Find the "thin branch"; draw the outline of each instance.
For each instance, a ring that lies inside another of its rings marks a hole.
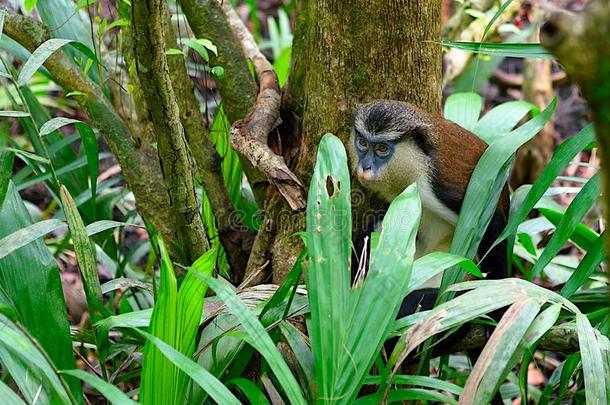
[[[209,242],[206,235],[196,195],[193,175],[190,163],[184,128],[180,119],[180,113],[168,68],[165,39],[166,10],[163,0],[143,0],[132,3],[132,22],[137,73],[144,91],[149,116],[155,129],[158,151],[165,183],[169,196],[173,219],[178,235],[178,239],[185,253],[186,264],[190,264],[209,248]]]
[[[283,158],[272,151],[267,144],[268,135],[280,122],[279,112],[281,99],[281,94],[278,79],[273,67],[258,48],[252,36],[236,13],[229,4],[224,4],[223,8],[232,31],[240,42],[244,53],[253,63],[259,83],[259,92],[255,104],[246,117],[242,120],[235,122],[231,131],[231,145],[257,169],[266,175],[268,179],[278,190],[293,210],[299,210],[305,208],[305,191],[303,186],[296,176],[287,166]]]

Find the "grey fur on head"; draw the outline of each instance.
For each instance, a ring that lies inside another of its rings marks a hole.
[[[428,114],[416,107],[406,102],[391,100],[377,100],[356,107],[354,114],[353,127],[357,133],[364,134],[374,137],[380,141],[393,142],[395,143],[404,139],[411,139],[427,154],[428,150],[433,142],[431,135],[432,128]]]

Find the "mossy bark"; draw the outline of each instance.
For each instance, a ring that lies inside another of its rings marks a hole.
[[[195,187],[185,133],[175,92],[173,88],[167,60],[165,38],[167,18],[164,0],[144,0],[132,3],[132,25],[137,73],[144,92],[149,117],[153,124],[156,136],[158,152],[165,184],[167,189],[174,227],[178,237],[178,247],[183,251],[183,263],[189,265],[208,249],[209,245],[201,217],[200,206],[195,193]]]
[[[303,184],[309,185],[320,139],[327,132],[335,133],[344,143],[348,140],[353,109],[357,104],[376,99],[394,99],[408,101],[430,111],[439,112],[441,107],[441,47],[433,42],[440,39],[441,0],[421,2],[402,0],[351,1],[325,0],[298,2],[290,75],[283,102],[282,147],[290,166]],[[292,235],[305,229],[305,212],[292,213],[283,199],[275,193],[266,206],[265,228],[260,232],[249,263],[249,270],[258,269],[270,261],[274,282],[280,282],[290,269],[302,247],[300,239]],[[355,227],[359,228],[367,211],[376,204],[371,196],[354,184],[355,193],[359,201],[354,203]]]

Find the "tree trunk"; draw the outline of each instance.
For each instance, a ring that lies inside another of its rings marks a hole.
[[[300,180],[307,186],[311,178],[319,142],[324,133],[331,132],[346,142],[349,136],[352,113],[356,104],[378,99],[396,99],[411,102],[429,111],[439,112],[441,104],[441,46],[430,41],[440,40],[440,22],[441,0],[418,2],[403,0],[351,1],[328,0],[304,1],[298,2],[289,82],[284,94],[282,117],[284,124],[281,128],[281,151]],[[264,221],[256,241],[248,267],[248,273],[271,266],[273,282],[280,282],[291,268],[302,248],[301,239],[292,235],[305,229],[305,212],[291,213],[283,198],[275,193],[268,200]],[[354,225],[359,228],[373,198],[354,184]]]

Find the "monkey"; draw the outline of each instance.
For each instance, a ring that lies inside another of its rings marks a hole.
[[[416,259],[434,251],[449,251],[464,197],[470,178],[479,159],[487,147],[486,143],[469,131],[456,124],[437,115],[428,113],[409,103],[390,100],[377,100],[357,107],[354,113],[352,129],[347,149],[355,172],[360,183],[389,203],[409,185],[416,182],[422,203],[422,212],[416,244]],[[508,277],[506,244],[500,244],[488,253],[487,252],[507,224],[509,203],[508,191],[505,186],[495,212],[478,250],[479,256],[486,258],[479,264],[489,280]]]
[[[388,204],[410,184],[416,182],[422,205],[422,212],[416,242],[416,259],[434,251],[449,251],[466,190],[476,164],[487,147],[486,143],[469,131],[441,116],[426,112],[407,102],[388,100],[377,100],[355,108],[349,142],[347,146],[353,170],[362,186],[378,195]],[[487,279],[498,279],[508,277],[508,258],[506,241],[488,251],[507,224],[509,204],[508,188],[504,187],[495,212],[479,246],[478,256],[485,259],[478,263],[483,273],[487,273]],[[404,299],[397,318],[411,314],[419,309],[424,310],[431,309],[436,301],[441,274]],[[356,242],[353,262],[357,261],[364,244],[363,239],[380,225],[381,221],[377,219],[374,224],[369,224]],[[503,311],[493,313],[491,317],[498,321]]]

